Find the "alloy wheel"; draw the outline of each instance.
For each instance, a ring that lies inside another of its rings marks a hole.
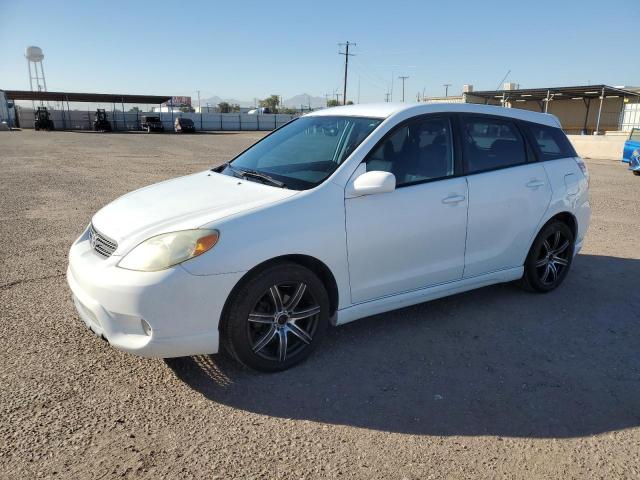
[[[566,238],[560,230],[556,230],[547,237],[542,243],[535,265],[538,277],[542,284],[549,286],[558,281],[562,274],[569,264],[571,251],[570,247],[570,239]]]
[[[301,282],[274,284],[261,295],[248,317],[247,322],[247,331],[251,348],[253,352],[263,358],[274,361],[283,362],[299,353],[312,343],[315,332],[317,328],[321,309],[307,285]]]

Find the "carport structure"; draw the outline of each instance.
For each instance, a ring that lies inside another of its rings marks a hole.
[[[558,87],[484,91],[475,91],[466,94],[466,102],[492,104],[498,104],[503,106],[552,113],[559,117],[565,129],[576,130],[580,133],[592,132],[598,134],[603,130],[617,130],[625,103],[629,102],[640,103],[640,92],[601,84],[597,85]],[[583,105],[581,115],[574,105]],[[581,125],[577,124],[582,115]]]
[[[66,129],[71,116],[70,102],[80,102],[101,104],[104,103],[113,105],[112,114],[113,122],[117,121],[115,113],[116,105],[121,105],[122,109],[122,118],[123,124],[126,124],[124,104],[134,104],[161,105],[172,100],[172,96],[145,95],[129,94],[111,94],[91,93],[69,92],[52,92],[17,90],[4,90],[7,102],[21,100],[31,101],[35,108],[35,103],[38,102],[42,105],[46,102],[59,102],[63,106],[62,111],[63,129]],[[173,111],[172,113],[172,124],[173,122]],[[64,106],[66,102],[66,111]]]

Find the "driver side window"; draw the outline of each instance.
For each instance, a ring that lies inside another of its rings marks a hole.
[[[412,121],[390,132],[369,154],[365,161],[368,171],[386,171],[394,174],[396,178],[396,186],[401,187],[428,180],[443,178],[454,174],[454,165],[453,146],[450,122],[448,118],[424,118]]]

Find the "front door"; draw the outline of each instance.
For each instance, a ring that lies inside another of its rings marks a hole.
[[[453,177],[456,172],[451,123],[448,117],[425,116],[414,119],[395,128],[377,144],[364,161],[367,171],[388,171],[396,176],[396,188],[393,192],[345,199],[348,256],[352,302],[359,303],[378,298],[460,279],[463,273],[468,201],[467,183],[465,178]],[[365,168],[359,168],[354,177],[363,172]]]

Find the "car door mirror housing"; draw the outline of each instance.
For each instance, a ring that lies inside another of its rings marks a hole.
[[[353,183],[352,192],[354,196],[370,195],[384,193],[388,193],[394,191],[396,186],[396,179],[394,174],[384,171],[370,171],[364,173],[357,177]]]

